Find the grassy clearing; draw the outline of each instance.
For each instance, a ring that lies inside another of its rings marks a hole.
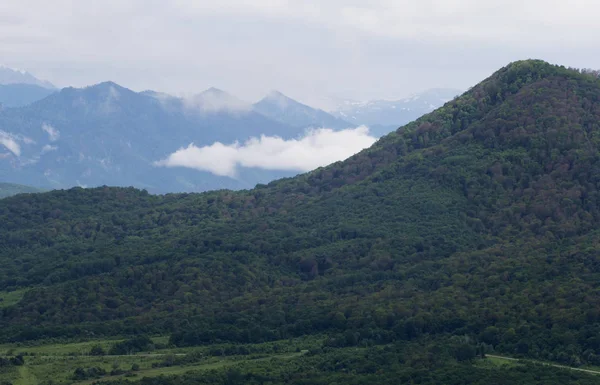
[[[266,352],[247,355],[213,355],[214,351],[226,351],[227,344],[188,348],[168,348],[126,356],[89,356],[89,352],[93,345],[101,345],[107,352],[113,344],[123,340],[100,340],[70,343],[50,343],[34,345],[0,345],[0,355],[11,355],[26,353],[24,366],[11,368],[10,370],[0,374],[0,381],[7,380],[15,385],[36,385],[47,384],[49,380],[56,385],[70,385],[76,383],[72,378],[76,368],[102,368],[108,373],[117,368],[130,373],[134,363],[139,368],[134,377],[126,377],[130,380],[135,381],[145,377],[154,377],[162,375],[178,375],[193,371],[216,369],[239,363],[276,359],[290,359],[302,355],[304,351],[320,341],[317,337],[310,337],[252,345],[257,351]],[[156,367],[156,364],[162,363],[170,356],[181,357],[193,352],[200,355],[199,361],[168,367]],[[155,344],[165,347],[168,342],[168,336],[152,338]],[[102,380],[116,379],[126,376],[123,374],[115,376],[104,376]],[[100,379],[82,381],[77,384],[90,384]]]
[[[85,355],[89,354],[92,347],[99,344],[105,351],[109,350],[111,346],[119,342],[123,341],[123,339],[105,339],[103,340],[95,340],[83,342],[67,343],[54,343],[32,344],[6,344],[0,345],[0,356],[11,355],[21,353],[26,353],[35,355],[50,356]],[[169,339],[168,335],[151,338],[155,344],[167,345]],[[164,350],[164,353],[169,353],[175,349]]]
[[[16,385],[23,385],[38,384],[39,382],[37,376],[34,374],[32,372],[28,366],[22,366],[18,368],[18,376],[15,380],[13,384]]]
[[[519,361],[510,360],[502,359],[503,358],[493,357],[487,356],[485,360],[486,361],[491,364],[495,366],[510,366],[508,367],[516,366],[520,365]]]
[[[487,355],[485,360],[480,360],[477,364],[484,367],[497,366],[502,366],[506,367],[511,366],[523,365],[527,363],[533,364],[553,367],[562,369],[569,370],[584,372],[595,375],[600,375],[600,369],[593,367],[574,367],[556,363],[544,361],[529,359],[518,359],[502,356],[493,356]]]
[[[0,308],[5,308],[17,304],[23,297],[28,290],[29,289],[24,289],[20,290],[12,291],[10,292],[0,291]]]
[[[137,377],[127,377],[131,381],[139,380],[145,377],[149,378],[163,375],[167,376],[180,375],[194,371],[217,369],[245,362],[260,361],[275,359],[292,359],[300,356],[303,353],[289,353],[274,355],[257,359],[250,359],[228,358],[216,359],[214,358],[202,363],[191,365],[159,368],[143,369],[136,373]],[[121,375],[117,376],[107,376],[101,379],[103,380],[114,380],[125,377],[125,375]],[[90,385],[98,380],[87,380],[85,381],[77,383],[73,385]]]
[[[93,345],[101,345],[105,350],[110,348],[115,343],[122,341],[122,339],[118,339],[116,340],[99,340],[83,342],[62,344],[60,343],[54,343],[39,345],[15,344],[8,344],[0,345],[0,355],[6,355],[11,351],[15,354],[22,352],[38,355],[57,356],[62,356],[72,354],[82,355],[83,354],[88,354]]]
[[[130,380],[135,381],[147,377],[157,377],[163,375],[179,375],[194,371],[217,369],[240,363],[275,359],[292,359],[301,355],[303,353],[284,353],[258,358],[236,356],[232,357],[208,358],[204,361],[193,364],[178,366],[156,368],[151,365],[160,362],[163,358],[140,356],[102,357],[81,356],[77,357],[26,357],[26,365],[20,367],[4,378],[0,374],[0,380],[9,380],[15,385],[40,385],[51,380],[54,385],[68,385],[75,384],[79,385],[92,384],[100,379],[93,379],[77,382],[71,379],[76,368],[80,367],[84,368],[97,367],[105,369],[108,373],[116,367],[126,371],[130,370],[133,364],[139,365],[139,371],[135,372],[135,377],[126,377]],[[108,375],[101,378],[103,380],[113,380],[125,377],[125,374],[112,376]]]
[[[72,376],[76,368],[80,367],[84,368],[97,367],[102,368],[108,372],[112,370],[116,367],[125,371],[130,370],[133,364],[137,364],[140,369],[140,373],[152,369],[152,364],[160,362],[163,358],[142,356],[104,357],[94,357],[86,356],[70,357],[66,356],[62,357],[57,356],[53,357],[26,357],[25,365],[17,368],[17,370],[6,374],[4,378],[0,373],[0,380],[8,380],[15,385],[39,385],[51,380],[53,384],[60,385],[73,384]]]

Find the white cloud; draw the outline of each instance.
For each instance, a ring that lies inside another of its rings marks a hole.
[[[237,144],[227,145],[217,142],[212,145],[199,148],[192,143],[186,148],[182,148],[167,157],[166,159],[156,162],[155,165],[169,167],[181,167],[192,168],[204,171],[208,171],[216,175],[234,177],[236,173],[238,153],[238,148]]]
[[[490,38],[496,41],[509,41],[520,44],[535,40],[551,43],[559,39],[565,41],[578,35],[580,39],[593,40],[598,29],[596,15],[600,10],[600,4],[591,0],[574,0],[567,2],[560,0],[356,0],[330,0],[326,2],[314,0],[274,0],[246,1],[242,0],[194,1],[175,0],[171,4],[176,13],[189,17],[210,15],[237,14],[301,21],[308,24],[325,24],[338,31],[353,29],[377,36],[423,40],[472,40],[485,41]]]
[[[58,150],[58,146],[46,145],[42,148],[41,154],[44,154],[49,152]]]
[[[29,145],[30,144],[35,144],[36,142],[32,139],[28,137],[23,136],[19,136],[19,140],[20,140],[24,143]]]
[[[15,155],[19,157],[21,153],[21,149],[19,144],[18,143],[16,138],[12,135],[6,132],[2,131],[0,131],[0,143]]]
[[[237,143],[227,145],[217,142],[209,146],[198,147],[191,143],[187,148],[182,148],[170,155],[166,159],[156,162],[154,165],[168,167],[185,167],[210,172],[217,175],[233,177],[237,175],[238,167],[248,167],[272,170],[309,171],[347,158],[372,145],[377,139],[369,135],[369,127],[362,126],[357,128],[338,131],[325,128],[308,131],[303,138],[287,140],[277,137],[260,136],[262,138],[253,138],[241,145]]]
[[[51,142],[54,142],[59,139],[60,135],[60,131],[49,124],[45,123],[43,123],[41,127],[43,131],[47,133]]]

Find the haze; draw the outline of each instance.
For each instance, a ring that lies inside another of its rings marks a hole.
[[[27,70],[60,86],[81,86],[112,80],[138,91],[152,89],[178,94],[193,94],[213,85],[252,102],[274,88],[305,102],[324,107],[331,97],[340,97],[362,100],[376,98],[398,98],[433,87],[468,88],[483,77],[511,61],[533,57],[572,66],[587,66],[600,60],[600,44],[595,37],[600,31],[596,19],[600,4],[591,0],[558,1],[546,0],[489,0],[484,2],[473,0],[366,1],[260,0],[251,1],[235,0],[205,1],[109,0],[100,2],[60,0],[50,3],[39,0],[27,0],[18,2],[4,2],[0,7],[0,52],[6,65]]]

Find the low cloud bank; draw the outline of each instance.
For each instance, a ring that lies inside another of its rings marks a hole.
[[[43,122],[42,126],[42,130],[48,134],[49,138],[50,141],[53,142],[59,139],[60,135],[60,134],[59,130],[58,130],[49,124]]]
[[[252,138],[243,144],[235,143],[228,145],[217,142],[209,146],[198,147],[192,143],[187,147],[180,149],[166,158],[155,163],[156,166],[171,167],[185,167],[210,172],[216,175],[232,177],[236,177],[239,167],[250,167],[271,170],[283,170],[305,172],[345,159],[372,145],[377,139],[369,134],[369,127],[362,126],[357,128],[338,131],[326,128],[310,130],[302,138],[287,140],[277,137],[262,136],[258,138]]]
[[[0,131],[0,144],[7,148],[10,151],[16,156],[20,156],[21,152],[21,149],[19,144],[14,136],[4,131]]]

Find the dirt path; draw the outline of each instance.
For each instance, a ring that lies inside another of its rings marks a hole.
[[[600,371],[585,369],[571,367],[562,365],[554,364],[543,362],[533,360],[519,359],[508,357],[494,355],[486,354],[487,358],[488,357],[510,361],[522,361],[534,363],[564,369],[566,369],[583,372],[598,375],[600,375]]]
[[[36,384],[38,383],[37,378],[29,369],[26,365],[24,365],[19,367],[18,371],[19,375],[19,378],[15,381],[15,385],[23,385]]]
[[[181,357],[187,355],[184,353],[176,353],[178,354],[170,353],[162,353],[158,354],[143,354],[121,355],[104,355],[100,356],[84,355],[78,355],[74,356],[68,355],[40,355],[28,356],[32,358],[45,359],[78,360],[85,358],[97,359],[100,358],[114,358],[129,357],[127,358],[136,357],[158,358],[162,357],[171,356]],[[9,358],[13,356],[8,356],[5,358]]]

